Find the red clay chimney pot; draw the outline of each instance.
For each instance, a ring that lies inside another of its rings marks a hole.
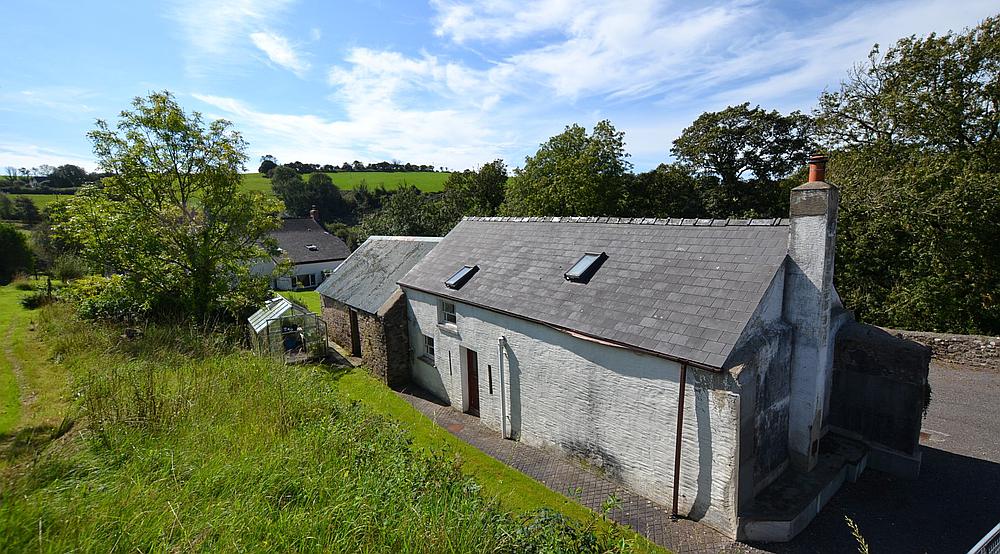
[[[809,168],[809,175],[808,182],[812,182],[825,181],[826,164],[828,160],[827,156],[817,153],[810,156],[808,160]]]

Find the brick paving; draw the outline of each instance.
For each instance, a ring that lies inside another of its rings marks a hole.
[[[611,494],[619,500],[618,507],[609,512],[609,517],[620,524],[626,525],[655,543],[679,554],[755,553],[764,551],[739,543],[702,524],[685,519],[671,520],[669,507],[662,506],[632,492],[594,470],[574,460],[554,452],[532,447],[516,441],[502,439],[497,432],[482,425],[479,419],[439,403],[424,391],[413,387],[397,393],[440,426],[490,456],[541,482],[550,489],[566,496],[595,511],[599,511]]]

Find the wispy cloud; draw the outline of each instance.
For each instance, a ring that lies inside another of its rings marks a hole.
[[[43,164],[54,165],[72,164],[80,166],[89,171],[96,169],[96,164],[94,160],[78,153],[39,144],[4,140],[0,137],[0,169],[9,166],[18,168],[23,167],[29,168],[38,166]]]
[[[235,64],[242,48],[250,45],[249,36],[269,26],[288,8],[293,4],[295,0],[215,0],[211,2],[203,2],[199,0],[174,0],[167,6],[166,15],[178,24],[182,36],[188,46],[185,52],[186,66],[189,73],[199,74]]]
[[[91,103],[98,99],[99,95],[96,91],[77,87],[49,86],[6,92],[0,92],[0,111],[36,111],[40,114],[50,117],[67,120],[76,120],[82,117],[89,117],[97,110]]]
[[[255,32],[249,36],[256,47],[266,54],[271,61],[301,76],[310,68],[310,64],[306,61],[302,57],[285,37],[271,32]]]

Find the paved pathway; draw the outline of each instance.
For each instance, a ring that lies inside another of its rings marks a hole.
[[[609,516],[618,523],[628,526],[657,544],[679,553],[729,553],[762,552],[751,547],[735,542],[707,526],[688,520],[671,520],[669,507],[664,507],[631,492],[593,470],[561,455],[514,441],[501,439],[498,433],[482,425],[479,419],[438,403],[423,391],[411,388],[399,394],[412,405],[448,431],[492,457],[539,481],[552,490],[567,496],[596,511],[600,511],[605,501],[613,494],[619,501],[619,507],[610,512]]]

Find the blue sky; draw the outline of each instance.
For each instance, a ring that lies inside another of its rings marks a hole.
[[[281,161],[327,162],[396,160],[456,168],[474,167],[499,157],[516,167],[545,140],[573,122],[589,127],[607,117],[623,132],[637,171],[668,161],[670,144],[699,113],[746,101],[782,111],[811,109],[820,90],[836,85],[876,42],[886,45],[905,35],[963,29],[1000,10],[993,0],[917,0],[890,2],[761,2],[742,0],[711,2],[544,0],[540,2],[433,0],[429,4],[403,1],[237,0],[151,2],[16,0],[4,4],[4,79],[0,80],[0,167],[74,163],[96,169],[86,134],[98,117],[112,121],[133,97],[164,88],[175,93],[184,107],[233,122],[249,142],[252,169],[261,154],[273,154]]]

